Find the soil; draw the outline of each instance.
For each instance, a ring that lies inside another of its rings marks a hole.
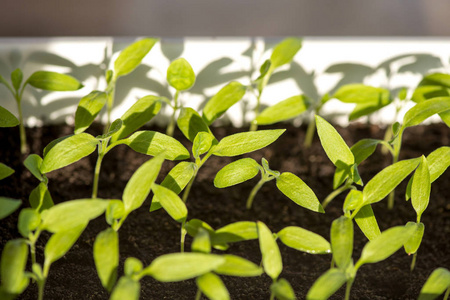
[[[319,234],[328,239],[331,222],[342,215],[343,194],[330,203],[325,214],[315,213],[298,206],[277,190],[274,182],[266,183],[257,195],[251,210],[245,210],[245,200],[258,178],[221,191],[213,186],[213,178],[219,169],[237,158],[212,157],[201,169],[191,191],[187,204],[189,212],[188,219],[198,218],[217,228],[236,221],[263,221],[274,233],[287,226],[299,226]],[[351,292],[351,299],[417,299],[421,288],[429,275],[437,267],[450,268],[450,171],[446,171],[432,186],[430,203],[422,218],[426,231],[419,251],[415,270],[410,272],[411,258],[402,249],[383,262],[365,265],[359,270]],[[62,258],[52,265],[45,289],[45,299],[108,299],[109,295],[103,288],[97,276],[92,253],[93,243],[97,234],[108,226],[102,216],[91,222],[72,249]],[[334,167],[326,156],[317,138],[308,150],[302,146],[306,127],[298,128],[288,124],[282,124],[270,128],[287,128],[286,132],[273,144],[266,148],[247,155],[259,161],[263,156],[269,161],[272,169],[292,172],[304,180],[322,201],[331,191]],[[119,274],[123,274],[123,262],[130,256],[138,258],[146,265],[160,255],[180,251],[180,225],[174,221],[162,210],[149,213],[150,198],[141,208],[133,212],[127,219],[120,230],[120,261]],[[19,153],[18,128],[4,129],[0,129],[0,161],[15,169],[16,173],[1,182],[0,195],[23,199],[24,207],[28,206],[28,195],[39,182],[21,165],[22,158]],[[117,147],[105,156],[100,176],[99,197],[120,199],[126,183],[136,169],[149,158],[122,145]],[[331,255],[313,255],[299,252],[279,243],[284,267],[281,276],[291,283],[298,299],[303,299],[314,281],[330,267]],[[90,197],[96,156],[96,152],[68,167],[49,173],[49,188],[55,203],[76,199]],[[401,160],[428,154],[438,147],[450,144],[449,129],[443,123],[408,128],[404,135]],[[415,213],[410,203],[404,200],[407,179],[397,189],[394,210],[387,210],[386,199],[372,206],[381,230],[415,221]],[[141,282],[141,299],[195,299],[196,286],[194,280],[172,283],[160,283],[146,276]],[[246,278],[221,276],[233,299],[269,299],[271,280],[266,274],[258,277]],[[31,152],[42,155],[43,147],[54,139],[72,133],[73,127],[66,125],[27,129]],[[355,123],[346,128],[336,127],[350,146],[362,138],[383,138],[384,130],[374,125]],[[358,168],[365,183],[391,162],[391,157],[378,148],[372,156]],[[226,252],[241,256],[259,264],[261,260],[258,240],[233,244]],[[18,211],[0,222],[0,250],[9,239],[20,237],[17,228]],[[367,240],[355,225],[354,260],[358,259]],[[212,129],[217,138],[245,130],[229,127],[221,127]],[[37,299],[37,289],[35,284],[31,284],[18,299]],[[44,232],[37,245],[38,261],[42,262],[44,246],[50,234]],[[166,160],[157,181],[160,182],[175,163]],[[190,149],[191,144],[177,130],[174,137],[181,141]],[[345,290],[341,289],[329,299],[343,299]],[[96,124],[89,131],[95,135],[101,133],[101,126]],[[191,238],[187,237],[186,249],[190,249]],[[153,127],[148,129],[164,132],[162,128]]]

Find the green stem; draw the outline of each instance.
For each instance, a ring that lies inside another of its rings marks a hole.
[[[309,148],[312,144],[316,127],[316,123],[314,117],[312,117],[309,122],[306,133],[304,143],[303,142],[304,147]]]
[[[185,229],[185,225],[186,221],[183,221],[181,228],[181,232],[180,245],[180,252],[184,252],[185,246],[185,239],[187,232],[186,227]]]
[[[255,186],[252,190],[248,198],[246,203],[246,207],[248,210],[251,209],[254,198],[257,193],[265,182],[267,181],[265,177],[263,176],[261,179]]]
[[[112,108],[114,104],[115,92],[115,79],[112,79],[110,83],[107,88],[107,92],[106,90],[108,96],[107,103],[107,122],[105,125],[104,129],[104,133],[106,133],[111,123],[111,116]]]
[[[417,257],[417,253],[416,251],[413,255],[412,261],[411,263],[410,270],[413,271],[415,267]]]
[[[271,291],[270,300],[274,300],[275,298],[275,294],[272,292]]]
[[[197,294],[196,292],[195,300],[200,300],[201,298],[202,293],[200,289],[197,289]]]
[[[449,298],[450,292],[450,287],[448,288],[447,289],[444,296],[443,300],[447,300]]]
[[[38,288],[38,300],[43,300],[44,298],[44,293],[45,281],[47,280],[43,279],[42,280],[38,280],[37,282]]]
[[[252,131],[256,131],[258,127],[258,125],[256,121],[255,121],[258,116],[259,116],[260,112],[260,104],[261,92],[257,97],[257,103],[254,109],[255,117],[254,121],[251,124],[249,130]]]
[[[196,177],[197,171],[195,171],[193,176],[189,182],[183,194],[183,195],[182,199],[184,203],[186,203],[191,189],[194,181]]]
[[[98,187],[99,177],[102,161],[103,157],[104,157],[104,153],[99,153],[99,155],[96,163],[94,177],[93,183],[93,187],[92,198],[97,198],[98,191]],[[99,148],[99,152],[101,152],[100,150]],[[102,147],[102,145],[99,146]]]
[[[399,159],[399,156],[401,147],[402,139],[402,135],[403,131],[401,130],[398,135],[395,141],[394,142],[393,147],[394,151],[393,156],[393,164],[397,163]],[[395,193],[395,189],[389,194],[388,199],[388,209],[391,210],[393,209],[394,205]]]
[[[344,191],[350,188],[351,187],[351,183],[347,182],[346,184],[335,190],[328,195],[322,203],[322,207],[325,209],[326,207],[333,199]]]
[[[349,300],[350,298],[350,293],[353,282],[353,278],[352,278],[347,281],[345,296],[345,300]]]
[[[23,120],[23,114],[21,104],[21,99],[18,99],[17,102],[19,118],[19,122],[20,140],[20,146],[21,154],[26,154],[28,149],[27,143],[26,134],[25,128]]]
[[[170,119],[170,122],[167,128],[166,133],[167,135],[172,136],[173,136],[174,131],[175,127],[175,115],[177,110],[179,109],[178,102],[179,91],[177,90],[175,95],[174,97],[174,101],[173,112]]]

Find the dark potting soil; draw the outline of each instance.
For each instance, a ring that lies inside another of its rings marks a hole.
[[[295,204],[277,190],[274,182],[266,183],[257,195],[251,210],[245,210],[245,200],[259,178],[225,189],[216,189],[212,180],[219,169],[238,158],[212,157],[200,170],[187,202],[189,212],[188,219],[198,218],[217,228],[238,221],[263,221],[274,233],[287,226],[299,226],[319,234],[329,240],[329,232],[332,221],[342,215],[342,205],[345,195],[338,196],[326,209],[326,214],[314,213]],[[411,258],[402,249],[383,262],[365,265],[359,270],[351,292],[351,299],[417,299],[421,288],[432,271],[438,267],[450,268],[450,171],[446,171],[432,186],[430,203],[422,218],[426,228],[414,272],[410,271]],[[94,240],[97,234],[108,226],[102,216],[91,222],[72,249],[61,259],[52,264],[45,290],[45,299],[108,299],[109,295],[103,288],[96,273],[92,252]],[[326,156],[316,136],[313,144],[308,150],[302,146],[306,129],[283,124],[271,128],[287,128],[286,132],[274,143],[266,148],[247,155],[259,161],[265,156],[273,169],[296,174],[310,186],[321,201],[331,192],[334,167]],[[174,221],[162,210],[149,213],[150,198],[141,208],[131,213],[120,230],[120,256],[119,277],[123,272],[123,263],[127,257],[137,257],[146,266],[159,255],[180,251],[180,225]],[[0,129],[0,161],[15,169],[16,173],[0,182],[0,195],[24,200],[23,208],[28,206],[28,195],[38,182],[22,165],[23,158],[19,153],[18,128]],[[135,170],[150,157],[137,153],[121,144],[105,156],[100,176],[98,197],[121,199],[124,187]],[[300,252],[279,243],[283,261],[283,271],[280,277],[289,280],[299,300],[303,299],[315,280],[330,267],[331,255],[313,255]],[[96,156],[96,152],[72,165],[48,174],[50,191],[55,203],[76,199],[90,197]],[[443,123],[409,128],[404,135],[401,160],[428,154],[440,146],[449,145],[449,129]],[[394,210],[387,210],[385,200],[372,205],[381,230],[415,221],[416,216],[410,202],[404,200],[407,179],[397,189]],[[141,299],[194,299],[196,292],[195,280],[172,283],[161,283],[149,277],[141,279]],[[271,279],[265,274],[258,277],[245,278],[221,276],[233,299],[269,299]],[[74,128],[68,126],[47,126],[27,130],[31,153],[42,154],[44,146],[54,139],[72,133]],[[356,123],[346,128],[336,127],[350,146],[362,138],[383,138],[384,130],[376,126]],[[377,173],[391,163],[391,157],[378,148],[374,155],[360,165],[359,170],[363,181],[367,182]],[[259,264],[261,260],[258,240],[232,244],[226,252],[241,256]],[[0,222],[0,250],[9,239],[20,238],[17,228],[18,211]],[[367,240],[355,225],[354,260],[358,259]],[[212,129],[218,139],[245,129],[226,127]],[[45,243],[51,234],[43,233],[37,244],[37,258],[42,264]],[[19,299],[37,299],[37,286],[31,283]],[[157,181],[160,182],[176,162],[165,161]],[[174,136],[190,150],[191,144],[177,130]],[[343,299],[345,288],[341,288],[331,299]],[[89,131],[95,135],[101,133],[101,127],[97,124]],[[187,237],[187,250],[193,238]],[[150,130],[165,131],[154,127]]]

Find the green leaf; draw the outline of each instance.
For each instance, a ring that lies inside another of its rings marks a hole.
[[[31,154],[26,158],[24,162],[24,166],[30,171],[32,175],[42,182],[45,182],[46,180],[43,176],[40,170],[41,168],[42,162],[43,160],[39,155],[35,154]]]
[[[185,227],[185,228],[190,236],[195,237],[198,233],[199,228],[203,228],[204,229],[211,235],[215,234],[214,233],[214,230],[210,225],[203,221],[198,219],[191,219],[190,221],[186,222]]]
[[[352,211],[354,210],[362,207],[362,200],[363,202],[362,196],[362,192],[358,190],[352,189],[351,189],[347,195],[344,202],[343,209],[344,212],[346,216],[350,216]]]
[[[388,98],[381,98],[381,94],[379,100],[361,103],[357,103],[352,111],[349,116],[349,121],[352,121],[357,119],[363,116],[366,116],[376,111],[377,111],[391,103],[391,99],[387,97]]]
[[[160,153],[164,151],[164,158],[168,160],[181,160],[186,159],[190,157],[189,151],[177,140],[167,135],[158,132],[152,131],[137,131],[129,137],[125,139],[120,140],[110,145],[111,148],[119,144],[123,144],[127,145],[135,151],[143,154],[155,156]]]
[[[85,133],[81,133],[69,137],[60,141],[51,148],[45,155],[40,169],[41,173],[48,173],[57,169],[64,167],[73,163],[87,156],[93,152],[96,148],[98,144],[98,140],[89,134]]]
[[[370,204],[363,206],[358,212],[354,218],[357,224],[366,237],[370,240],[372,240],[379,236],[381,233],[376,219]]]
[[[265,109],[257,116],[255,120],[257,124],[262,125],[268,125],[287,120],[295,117],[307,110],[310,105],[310,101],[306,96],[302,95],[298,95],[286,99],[276,104]]]
[[[18,125],[19,125],[20,122],[19,121],[13,114],[6,109],[1,106],[0,107],[0,128],[3,127],[14,127]]]
[[[312,254],[322,254],[331,253],[331,247],[329,242],[321,236],[308,230],[295,226],[287,226],[277,233],[278,238],[287,246],[300,251]]]
[[[214,140],[215,139],[213,135],[207,132],[199,132],[194,139],[193,143],[192,150],[194,157],[194,158],[198,158],[203,154],[207,152],[208,152],[212,145]]]
[[[265,147],[277,140],[280,135],[284,133],[285,129],[277,129],[273,130],[263,130],[239,133],[235,134],[225,137],[216,145],[212,151],[212,155],[230,157],[239,155],[255,151]]]
[[[352,152],[343,139],[332,125],[331,125],[320,116],[316,115],[315,117],[317,128],[318,134],[322,145],[328,157],[335,166],[342,169],[347,169],[351,167],[355,162],[354,156]]]
[[[109,225],[113,225],[114,224],[114,220],[122,219],[125,215],[125,210],[123,202],[120,200],[116,199],[114,200],[109,200],[109,202],[108,207],[107,207],[105,216],[106,220]]]
[[[345,103],[356,103],[360,104],[365,103],[376,103],[389,101],[390,95],[389,90],[382,88],[378,88],[361,84],[350,84],[340,87],[333,96],[333,97]]]
[[[302,47],[302,39],[293,37],[285,39],[275,46],[270,58],[271,64],[271,68],[275,69],[285,64],[290,63],[296,54]]]
[[[263,273],[263,269],[258,265],[248,260],[238,256],[229,254],[225,254],[221,256],[225,259],[224,263],[217,267],[214,271],[219,274],[229,276],[250,277],[259,276]]]
[[[2,290],[8,293],[13,294],[21,294],[25,289],[28,285],[29,280],[25,273],[25,268],[27,263],[28,253],[28,246],[26,240],[22,239],[15,239],[7,242],[3,249],[1,260],[1,266]]]
[[[151,276],[157,280],[163,282],[173,282],[185,280],[197,277],[212,271],[225,262],[225,259],[219,255],[190,252],[192,253],[175,253],[167,254],[157,257],[148,267],[144,269],[142,274]]]
[[[225,86],[215,95],[207,102],[203,110],[203,118],[208,126],[225,113],[229,108],[242,99],[246,92],[247,87],[238,82],[234,81],[229,83]]]
[[[84,230],[87,224],[86,223],[79,226],[66,231],[61,231],[56,233],[52,235],[45,246],[45,250],[44,251],[45,255],[44,270],[48,269],[52,263],[64,256],[72,247]]]
[[[353,237],[354,233],[353,228],[353,222],[351,219],[344,216],[341,217],[333,221],[331,227],[330,240],[331,238],[331,247],[333,255],[333,259],[338,267],[342,270],[346,270],[348,266],[352,263],[353,243]]]
[[[416,158],[414,159],[404,160],[396,163],[385,168],[373,177],[366,185],[363,191],[363,204],[369,204],[378,202],[382,200],[416,168],[420,161],[420,158]]]
[[[55,233],[61,231],[65,231],[84,224],[88,222],[88,221],[97,217],[104,213],[108,205],[108,201],[97,199],[80,199],[78,200],[73,200],[61,203],[48,209],[45,214],[42,214],[42,222],[39,228]]]
[[[15,211],[21,206],[22,202],[23,201],[15,199],[4,197],[0,197],[0,220],[5,218],[11,214]]]
[[[412,227],[415,229],[414,232],[409,240],[404,244],[405,252],[409,255],[416,253],[421,244],[424,233],[425,227],[423,223],[408,222],[405,226],[408,227]]]
[[[345,271],[338,269],[334,268],[330,269],[318,278],[308,292],[306,298],[308,300],[318,300],[327,299],[331,296],[347,281]]]
[[[417,219],[420,220],[420,217],[427,207],[429,203],[431,189],[430,174],[428,164],[426,159],[422,154],[421,161],[415,172],[412,183],[411,192],[411,199],[413,207],[417,214]]]
[[[109,138],[117,132],[119,131],[122,126],[123,122],[120,118],[115,120],[114,120],[112,124],[111,123],[106,133],[98,136],[97,135],[96,139],[101,140],[105,140]]]
[[[44,71],[37,71],[32,74],[27,80],[26,84],[27,83],[36,88],[45,90],[54,91],[74,91],[82,88],[83,86],[78,80],[71,76],[54,72]]]
[[[45,210],[50,208],[54,206],[54,203],[51,196],[46,184],[42,181],[36,188],[31,191],[29,198],[29,202],[31,207],[41,213]]]
[[[0,180],[4,179],[4,178],[8,177],[14,173],[15,172],[14,169],[11,168],[2,163],[0,163]]]
[[[122,277],[121,277],[114,289],[112,294],[111,295],[110,300],[121,300],[125,299],[130,300],[139,300],[141,287],[139,281],[136,281],[128,277],[124,276]]]
[[[293,174],[289,172],[283,172],[280,176],[276,178],[276,184],[278,189],[286,196],[297,204],[303,207],[313,211],[323,213],[325,212],[322,206],[313,191],[300,178]]]
[[[161,186],[165,187],[171,190],[177,194],[179,194],[189,182],[194,175],[196,167],[195,163],[189,162],[179,162],[175,167],[171,169],[162,182]],[[150,212],[154,211],[161,208],[158,197],[154,196],[152,199],[152,203],[150,208]]]
[[[421,123],[428,118],[437,113],[441,113],[449,110],[450,104],[450,97],[439,97],[424,101],[417,104],[413,107],[407,111],[403,119],[403,123],[402,128],[404,129],[408,127],[415,126]]]
[[[128,213],[140,207],[146,199],[149,194],[153,184],[157,177],[161,168],[161,166],[164,160],[164,153],[161,153],[143,164],[137,169],[128,182],[124,190],[122,199],[123,199],[124,206],[126,213]]]
[[[111,228],[108,228],[98,234],[95,240],[93,248],[93,252],[94,260],[97,272],[100,279],[103,287],[109,292],[111,292],[116,282],[117,278],[117,270],[119,262],[119,240],[118,233]]]
[[[229,293],[219,276],[218,276],[213,273],[206,273],[196,279],[196,283],[201,292],[206,295],[209,299],[214,300],[226,300],[230,299]]]
[[[35,230],[36,230],[39,225],[41,221],[41,218],[38,212],[31,208],[25,208],[23,209],[22,209],[19,215],[18,228],[19,231],[23,237],[28,238],[30,233]]]
[[[431,274],[425,283],[420,292],[418,300],[431,300],[436,299],[440,295],[444,293],[450,286],[450,270],[443,268],[436,268]]]
[[[355,267],[368,263],[375,263],[383,260],[387,258],[393,254],[403,246],[411,237],[415,233],[415,228],[411,227],[399,226],[395,226],[384,231],[377,237],[366,244],[362,251],[362,254]]]
[[[114,63],[114,75],[116,79],[120,77],[128,74],[134,70],[140,64],[142,60],[152,48],[159,40],[151,38],[146,38],[133,43],[122,50],[118,57]]]
[[[70,134],[70,135],[60,137],[52,141],[44,147],[43,153],[43,157],[45,157],[52,148],[59,143],[64,140],[73,136],[74,136],[74,134]]]
[[[213,244],[224,244],[237,242],[249,240],[258,239],[257,227],[255,222],[247,221],[242,221],[229,224],[216,230],[214,235],[212,236],[212,240]]]
[[[20,88],[20,86],[23,80],[23,74],[21,70],[22,69],[16,68],[11,74],[11,81],[14,88],[17,92]]]
[[[188,140],[193,141],[198,133],[203,131],[212,134],[212,133],[204,119],[192,108],[187,107],[185,108],[181,108],[179,116],[177,122],[178,127]]]
[[[254,159],[250,158],[244,158],[233,162],[227,165],[220,170],[216,175],[214,179],[214,186],[218,188],[223,188],[235,185],[244,182],[253,178],[258,174],[260,170],[260,166]]]
[[[204,229],[200,227],[197,232],[191,245],[192,252],[209,253],[211,252],[211,245],[210,236],[207,230]]]
[[[291,286],[287,280],[282,278],[275,282],[270,286],[271,291],[275,296],[277,299],[282,300],[294,300],[296,299],[295,294]]]
[[[121,119],[123,122],[122,126],[111,138],[111,142],[119,140],[129,135],[141,127],[148,122],[160,111],[161,107],[161,97],[149,95],[141,98],[135,103],[122,115]]]
[[[179,91],[188,90],[194,85],[195,81],[195,74],[191,66],[188,61],[183,58],[179,58],[172,62],[167,70],[167,80],[170,85]]]
[[[152,189],[155,195],[158,199],[161,205],[172,218],[176,221],[181,223],[185,221],[187,217],[188,211],[185,204],[176,193],[169,189],[159,185],[153,183]]]
[[[265,273],[270,276],[274,280],[276,280],[280,274],[283,268],[281,256],[277,243],[268,227],[262,222],[258,221],[257,226],[259,238],[259,243],[262,256],[262,263]]]
[[[124,269],[124,273],[126,276],[130,276],[137,275],[141,272],[143,268],[143,264],[142,263],[139,259],[133,257],[129,257],[125,260]]]
[[[75,126],[74,133],[78,134],[85,131],[91,124],[105,105],[107,100],[107,94],[103,92],[99,91],[93,91],[82,98],[79,103],[75,115]]]
[[[419,85],[438,85],[450,88],[450,74],[440,73],[433,73],[425,76],[422,80]]]

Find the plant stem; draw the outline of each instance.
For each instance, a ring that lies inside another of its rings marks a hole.
[[[337,196],[344,191],[350,188],[351,187],[351,183],[347,182],[346,184],[335,190],[328,195],[322,203],[322,207],[325,209],[328,204]]]
[[[107,122],[105,125],[104,129],[104,133],[106,133],[111,123],[111,116],[112,108],[114,104],[115,92],[115,79],[112,79],[108,86],[106,91],[108,96],[107,101]]]
[[[412,261],[411,263],[410,270],[413,271],[415,267],[417,257],[417,253],[416,251],[413,255]]]
[[[255,185],[250,194],[248,198],[246,203],[246,207],[248,210],[251,209],[253,200],[255,196],[262,186],[267,180],[264,176],[263,176],[259,182]]]
[[[350,298],[350,293],[351,289],[354,279],[352,278],[347,281],[345,296],[345,300],[349,300]]]
[[[200,289],[197,289],[197,294],[196,292],[195,300],[200,300],[201,298],[202,293]]]
[[[172,136],[173,136],[173,134],[175,126],[175,115],[177,110],[179,109],[178,102],[179,91],[177,90],[174,97],[174,101],[173,112],[170,119],[170,122],[167,128],[166,133],[167,135]]]
[[[270,300],[274,300],[275,298],[275,294],[272,292],[271,291]]]
[[[399,159],[399,156],[401,147],[403,130],[400,130],[397,137],[394,142],[393,147],[394,151],[393,152],[393,164],[397,163]],[[394,205],[395,193],[395,189],[389,194],[388,199],[388,208],[389,210],[393,209]]]
[[[304,147],[309,148],[312,144],[316,127],[316,125],[314,117],[312,117],[309,122],[306,133],[304,143],[303,142]]]
[[[38,300],[43,300],[44,298],[44,291],[45,283],[46,279],[41,279],[43,280],[39,280],[37,281],[38,289]]]
[[[185,239],[187,232],[186,227],[185,229],[185,225],[186,221],[183,221],[181,228],[181,232],[180,245],[180,252],[184,252],[185,244]]]
[[[102,160],[104,156],[104,153],[99,153],[99,155],[96,163],[94,176],[93,187],[92,197],[90,198],[97,198],[98,190],[99,175],[101,167]],[[100,147],[102,146],[101,144]]]
[[[443,300],[447,300],[449,298],[450,292],[450,287],[448,288],[447,289],[444,296]]]

